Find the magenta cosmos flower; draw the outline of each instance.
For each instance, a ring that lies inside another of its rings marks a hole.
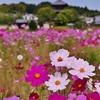
[[[35,66],[34,64],[31,69],[32,70],[27,70],[26,73],[28,76],[25,77],[25,79],[27,82],[31,82],[31,85],[34,86],[39,86],[45,82],[45,81],[49,80],[49,76],[48,75],[49,71],[45,69],[43,65]]]
[[[66,100],[66,98],[62,95],[60,95],[56,92],[53,93],[53,94],[49,96],[48,100],[59,100],[57,99],[62,100]]]
[[[20,100],[20,98],[15,96],[9,98],[5,98],[2,100]]]
[[[29,99],[30,100],[38,100],[39,99],[39,95],[36,93],[34,93],[34,91],[30,94]]]
[[[75,91],[79,91],[83,92],[86,88],[87,79],[84,79],[80,80],[82,79],[77,79],[72,86],[74,92]]]
[[[87,96],[87,100],[100,100],[100,96],[98,92],[91,92],[93,93],[89,93]]]

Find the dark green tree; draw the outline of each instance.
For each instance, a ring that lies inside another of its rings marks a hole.
[[[26,7],[26,11],[27,13],[31,13],[36,14],[37,12],[37,6],[34,4],[28,4]]]

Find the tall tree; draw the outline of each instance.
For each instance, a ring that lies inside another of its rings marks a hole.
[[[75,22],[79,19],[79,15],[77,11],[73,9],[65,9],[61,12],[59,13],[64,14],[62,15],[66,16],[68,22],[70,23],[71,21],[71,23]]]
[[[51,7],[51,3],[49,2],[42,2],[36,6],[39,8],[39,9],[45,7]]]
[[[40,21],[41,20],[45,22],[48,21],[48,22],[53,19],[53,18],[55,14],[54,10],[52,8],[48,7],[43,7],[45,8],[42,8],[38,10],[37,15]]]
[[[29,13],[31,13],[36,14],[37,12],[37,6],[34,4],[27,4],[26,8],[26,12]]]

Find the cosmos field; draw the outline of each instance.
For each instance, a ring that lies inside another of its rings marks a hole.
[[[44,29],[40,29],[36,31],[31,31],[23,29],[17,29],[10,31],[11,30],[0,29],[0,100],[59,100],[72,100],[100,100],[100,73],[100,29],[92,28],[88,28],[84,30],[78,29],[69,28],[65,30]]]

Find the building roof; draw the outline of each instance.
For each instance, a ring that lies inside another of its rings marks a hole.
[[[87,24],[92,24],[94,20],[94,17],[87,17],[86,16],[85,21]]]
[[[23,19],[16,19],[15,23],[27,23],[27,20]]]
[[[95,16],[95,21],[100,21],[100,14],[99,16]]]
[[[69,5],[61,0],[58,0],[55,2],[51,4],[54,5]]]

